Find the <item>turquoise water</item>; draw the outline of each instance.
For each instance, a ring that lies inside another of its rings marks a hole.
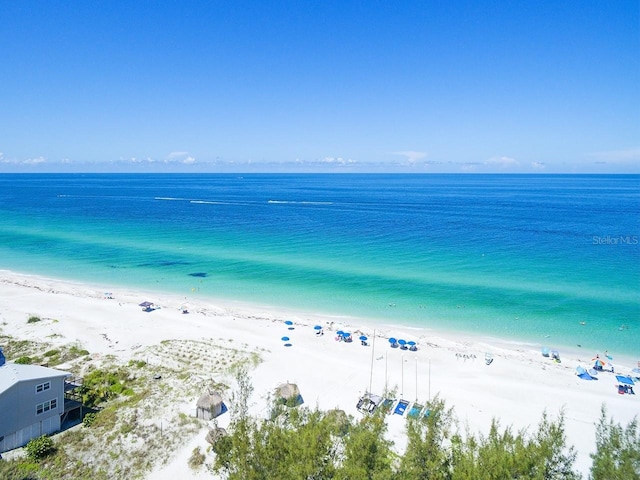
[[[372,321],[482,334],[526,342],[573,346],[640,357],[640,176],[429,175],[137,175],[0,175],[0,268],[111,286],[161,290],[191,296],[232,299],[336,315],[360,316]]]

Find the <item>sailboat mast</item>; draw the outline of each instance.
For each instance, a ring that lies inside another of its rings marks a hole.
[[[372,348],[371,359],[370,376],[369,389],[369,393],[373,392],[372,391],[372,385],[373,365],[374,359],[375,345],[375,341],[376,335],[375,328],[373,332]]]

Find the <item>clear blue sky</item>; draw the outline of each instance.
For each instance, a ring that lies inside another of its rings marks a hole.
[[[4,1],[1,6],[0,51],[0,172],[92,171],[277,172],[640,172],[640,4],[639,0],[507,1],[236,1]]]

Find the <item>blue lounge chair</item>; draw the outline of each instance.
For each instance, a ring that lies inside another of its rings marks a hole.
[[[418,403],[414,403],[408,413],[408,417],[417,418],[420,414],[424,407],[424,406]]]
[[[394,410],[394,414],[397,414],[403,416],[409,404],[409,402],[401,399],[396,406]]]

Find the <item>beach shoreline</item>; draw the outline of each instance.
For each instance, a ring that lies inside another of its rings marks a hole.
[[[594,354],[604,354],[605,350],[588,351],[580,345],[570,345],[547,337],[544,341],[496,336],[492,334],[471,332],[443,328],[439,325],[420,326],[395,323],[383,318],[365,318],[353,315],[342,315],[330,312],[315,312],[279,305],[263,304],[195,293],[184,295],[162,288],[155,289],[145,288],[132,289],[119,285],[100,285],[72,279],[53,278],[48,276],[0,269],[0,283],[17,283],[30,287],[30,280],[37,284],[45,283],[58,288],[65,286],[69,289],[90,292],[97,298],[103,298],[105,289],[118,292],[120,296],[134,295],[138,298],[163,298],[168,303],[177,304],[193,302],[200,304],[214,305],[226,311],[237,312],[241,315],[253,316],[257,311],[268,317],[290,319],[294,319],[303,324],[323,322],[334,322],[356,330],[363,328],[369,331],[377,330],[379,335],[388,337],[395,336],[427,339],[431,336],[438,339],[454,339],[463,344],[489,344],[507,350],[528,351],[535,355],[540,353],[543,346],[559,351],[562,356],[588,362]],[[635,366],[640,359],[628,354],[615,352],[616,363]]]
[[[356,417],[360,415],[355,406],[359,396],[368,391],[381,394],[387,389],[396,391],[396,397],[423,403],[437,395],[453,408],[462,430],[466,424],[473,431],[486,433],[492,419],[499,419],[501,425],[534,430],[545,412],[553,417],[564,411],[568,444],[575,446],[578,452],[576,468],[583,473],[587,472],[595,442],[595,425],[604,403],[615,421],[625,424],[633,419],[639,407],[637,396],[617,394],[614,375],[603,372],[597,382],[585,382],[575,375],[577,365],[587,366],[594,354],[605,352],[561,351],[562,363],[556,363],[542,356],[538,346],[492,338],[395,325],[379,325],[355,318],[289,311],[272,307],[166,294],[161,292],[124,290],[115,286],[102,287],[0,270],[0,333],[18,339],[44,340],[55,345],[75,343],[88,350],[93,357],[112,355],[123,363],[139,357],[141,351],[168,341],[186,342],[201,341],[231,345],[259,356],[261,361],[250,374],[254,389],[251,412],[264,416],[269,397],[278,383],[290,381],[298,384],[307,406],[328,409],[337,407]],[[190,475],[183,452],[177,452],[169,463],[158,468],[150,478],[170,478],[178,472]],[[388,421],[390,437],[401,450],[405,441],[403,417],[391,414]],[[387,338],[391,336],[417,341],[418,352],[390,348]],[[634,360],[616,356],[613,362],[617,373],[630,373]],[[335,341],[335,330],[350,329],[356,339],[351,343]],[[193,398],[175,407],[189,415],[198,398]],[[138,304],[148,300],[161,308],[145,313]],[[31,324],[26,322],[30,314],[39,316],[46,321]],[[484,363],[485,352],[490,352],[495,360],[490,366]],[[368,347],[362,346],[357,338],[361,334],[368,336]],[[324,336],[315,335],[314,324],[323,326]],[[185,316],[180,309],[187,302],[189,311]],[[290,347],[284,347],[284,336],[289,338]],[[195,437],[189,445],[204,441]],[[220,417],[222,425],[229,419]]]

